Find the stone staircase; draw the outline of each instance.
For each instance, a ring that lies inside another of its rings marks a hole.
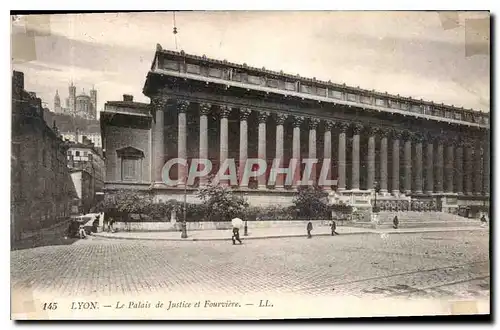
[[[368,222],[357,222],[352,225],[356,227],[373,228],[392,228],[393,224],[393,218],[397,215],[399,222],[399,228],[420,228],[443,227],[478,227],[482,224],[479,219],[471,219],[449,213],[433,211],[426,212],[410,211],[401,211],[397,212],[385,211],[379,212],[379,223],[375,227],[374,223]]]

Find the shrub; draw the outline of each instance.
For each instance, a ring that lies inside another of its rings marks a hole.
[[[245,210],[248,206],[248,204],[244,198],[236,195],[234,193],[230,188],[221,186],[220,185],[210,184],[205,187],[199,188],[198,195],[204,205],[205,219],[209,221],[229,221],[236,216],[243,216]]]
[[[316,186],[300,186],[293,201],[293,203],[297,213],[297,217],[303,219],[318,219],[322,218],[329,219],[330,208],[328,204],[327,197],[329,195],[320,188]]]

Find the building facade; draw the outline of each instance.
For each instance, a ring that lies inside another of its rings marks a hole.
[[[69,143],[67,151],[67,162],[79,200],[78,206],[78,213],[88,213],[92,207],[96,205],[99,193],[103,192],[104,184],[104,159],[101,150],[95,147],[91,141],[84,137],[81,143]]]
[[[455,213],[472,205],[489,205],[490,179],[490,118],[488,113],[373,91],[262,69],[165,50],[159,44],[142,92],[152,100],[149,105],[130,102],[107,102],[101,117],[103,143],[106,153],[106,190],[129,188],[152,191],[159,200],[182,198],[187,169],[181,165],[174,169],[178,185],[166,185],[162,176],[163,165],[171,159],[210,159],[215,168],[229,159],[235,159],[239,173],[248,158],[264,159],[269,168],[276,161],[286,168],[292,159],[318,159],[318,165],[312,172],[312,181],[318,180],[321,164],[331,159],[328,176],[337,180],[336,184],[325,188],[330,194],[332,202],[341,201],[362,207],[371,205],[375,186],[380,185],[379,205],[382,209],[439,210]],[[262,205],[290,204],[297,188],[297,183],[287,185],[281,180],[270,186],[267,172],[246,184],[232,183],[233,188],[246,194],[250,203]],[[207,184],[206,179],[200,179],[187,187],[188,200],[195,201],[194,192],[197,186]],[[303,164],[299,171],[305,172]]]
[[[55,127],[49,127],[44,120],[41,101],[34,93],[30,93],[24,90],[24,76],[22,72],[13,71],[12,80],[12,120],[11,203],[11,224],[12,236],[14,240],[22,238],[22,233],[34,231],[54,225],[66,219],[70,214],[71,200],[76,196],[67,165],[66,154],[67,147]]]
[[[62,136],[64,140],[68,140],[72,142],[84,143],[83,142],[84,138],[86,138],[91,141],[94,145],[94,146],[98,148],[102,148],[102,143],[101,134],[99,133],[85,132],[76,131],[74,132],[61,132],[61,136]]]

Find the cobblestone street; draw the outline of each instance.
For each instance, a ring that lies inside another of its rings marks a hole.
[[[37,292],[49,292],[66,297],[96,293],[104,295],[166,292],[240,294],[257,293],[295,293],[320,296],[335,295],[406,297],[488,297],[490,288],[489,267],[489,241],[488,232],[451,232],[387,235],[368,234],[347,236],[250,240],[235,246],[226,241],[198,242],[139,241],[96,238],[78,241],[71,245],[48,246],[11,252],[11,284],[13,290],[33,290]]]

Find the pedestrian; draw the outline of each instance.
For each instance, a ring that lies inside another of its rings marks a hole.
[[[330,225],[331,227],[331,234],[332,236],[336,235],[340,235],[336,232],[336,222],[333,220],[332,220]]]
[[[309,221],[307,225],[307,233],[308,237],[307,235],[308,238],[312,238],[311,231],[313,230],[313,226],[311,221]]]
[[[113,217],[110,217],[108,221],[108,232],[114,232],[114,230],[113,226],[115,221]]]
[[[241,245],[242,243],[242,242],[239,235],[239,229],[240,229],[243,222],[240,218],[233,218],[232,221],[232,232],[233,234],[231,240],[232,238],[233,245],[235,245],[237,240]]]
[[[79,238],[82,239],[86,238],[86,232],[83,224],[80,224],[79,227]]]
[[[485,227],[487,223],[487,221],[485,215],[483,214],[481,218],[481,227]]]
[[[394,229],[398,229],[399,223],[398,217],[396,215],[393,220],[393,227]]]

